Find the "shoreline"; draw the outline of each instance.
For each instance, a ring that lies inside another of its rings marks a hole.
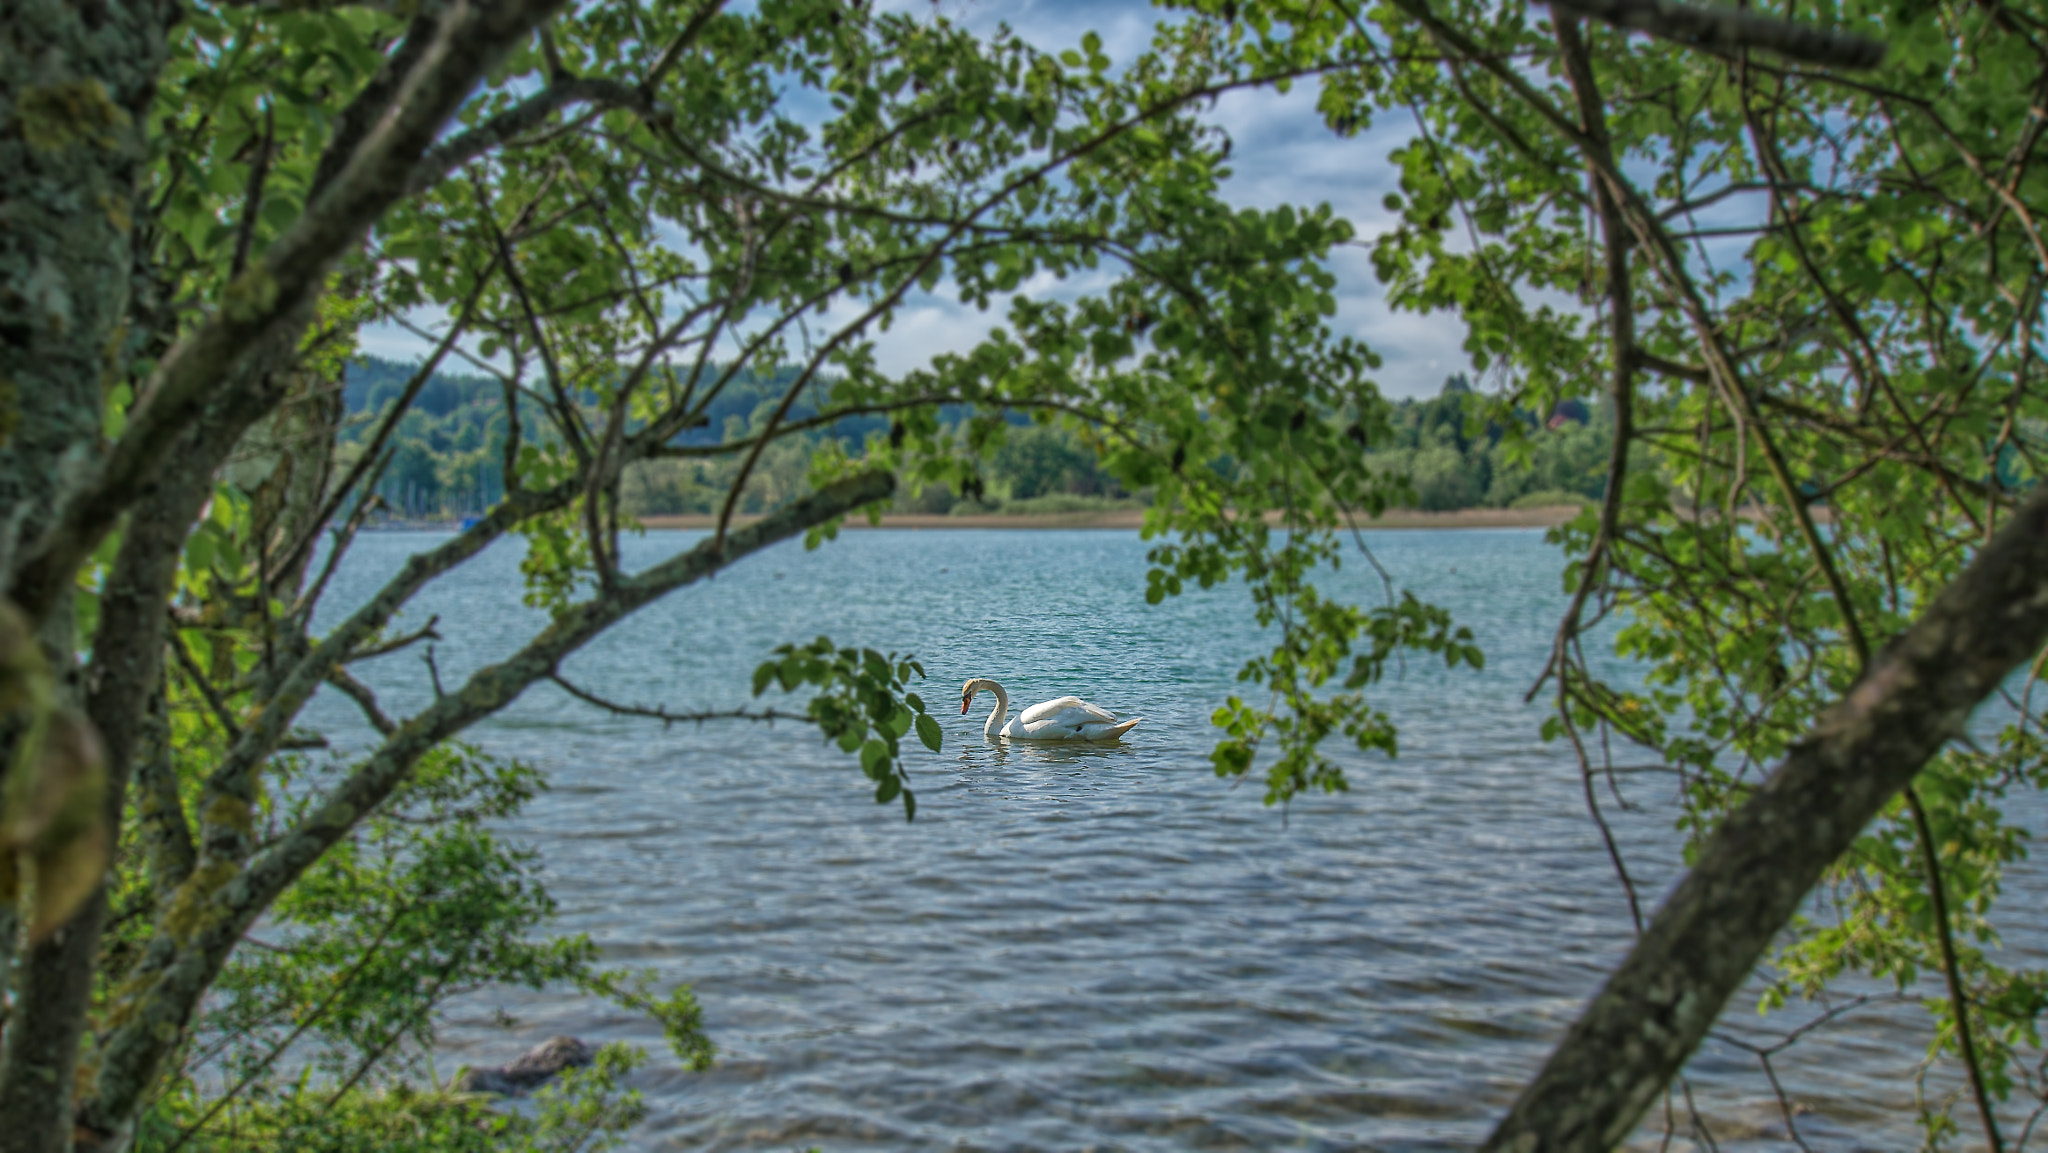
[[[1090,529],[1135,531],[1142,526],[1144,509],[1119,509],[1096,512],[1021,515],[983,514],[957,516],[938,514],[885,514],[879,525],[871,525],[864,516],[852,515],[841,526],[842,531],[879,529]],[[1362,520],[1355,526],[1360,529],[1554,528],[1569,521],[1580,512],[1576,505],[1524,509],[1470,509],[1441,512],[1414,510],[1389,510],[1379,518]],[[712,515],[682,514],[639,518],[647,529],[713,529],[718,519]],[[749,523],[759,517],[735,516],[734,525]]]
[[[992,529],[1015,530],[1075,529],[1136,531],[1143,526],[1143,508],[1056,514],[982,514],[955,516],[940,514],[885,514],[879,525],[871,525],[863,515],[850,516],[841,526],[842,531],[864,531],[872,528],[919,531],[926,530]],[[1493,528],[1552,528],[1568,522],[1580,513],[1577,506],[1549,506],[1525,509],[1469,509],[1438,512],[1392,508],[1380,517],[1356,522],[1357,530],[1418,529],[1443,530]],[[717,517],[707,514],[676,514],[641,517],[641,527],[653,530],[708,530],[716,527]],[[394,520],[364,525],[366,531],[453,531],[461,526],[456,520]],[[736,515],[732,524],[743,527],[760,519],[759,515]]]

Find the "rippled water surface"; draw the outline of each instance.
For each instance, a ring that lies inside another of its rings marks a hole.
[[[1144,542],[1121,531],[853,531],[813,554],[785,544],[645,610],[568,663],[568,676],[616,700],[690,708],[740,703],[752,669],[775,644],[816,636],[917,654],[947,729],[943,754],[912,753],[919,819],[874,804],[854,764],[802,725],[675,727],[615,719],[543,685],[472,734],[483,746],[545,769],[554,785],[513,828],[543,852],[566,930],[589,933],[613,957],[695,985],[722,1055],[715,1071],[693,1076],[659,1060],[637,1078],[652,1111],[635,1144],[643,1149],[1441,1149],[1476,1143],[1627,944],[1629,910],[1592,825],[1573,763],[1535,737],[1542,707],[1521,705],[1561,608],[1558,555],[1535,530],[1376,531],[1369,540],[1397,582],[1451,608],[1486,648],[1483,674],[1415,659],[1377,695],[1402,727],[1400,758],[1347,757],[1352,792],[1301,799],[1284,813],[1210,773],[1208,718],[1262,638],[1236,588],[1143,604]],[[1908,1148],[1913,1071],[1923,1043],[1913,1010],[1873,1009],[1781,1056],[1778,1068],[1815,1148]],[[490,991],[461,1001],[443,1027],[441,1065],[502,1061],[552,1032],[662,1047],[650,1025],[573,995]],[[539,621],[520,601],[517,544],[502,545],[426,590],[405,619],[439,613],[444,681],[511,651]],[[995,677],[1023,704],[1072,692],[1144,721],[1121,747],[1003,747],[943,704],[969,676]],[[1721,1148],[1788,1148],[1780,1107],[1751,1056],[1717,1043],[1693,1062],[1690,1087]],[[1616,828],[1651,898],[1673,875],[1666,787],[1645,775]],[[391,532],[362,539],[338,579],[330,611],[357,603],[431,536]],[[424,664],[408,652],[361,667],[395,706],[428,692]],[[628,547],[642,565],[690,544],[692,533],[652,533]],[[1380,595],[1377,578],[1353,563],[1332,584],[1358,600]],[[325,695],[310,720],[360,732],[345,700]],[[2025,872],[2007,902],[2039,910],[2044,886]],[[1751,1000],[1730,1009],[1730,1029],[1757,1031]]]

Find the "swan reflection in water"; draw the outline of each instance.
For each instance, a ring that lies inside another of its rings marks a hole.
[[[985,736],[981,742],[963,742],[961,761],[978,767],[997,768],[1014,764],[1019,766],[1088,768],[1100,763],[1140,755],[1142,749],[1121,742],[1069,741],[1044,742],[1010,741],[999,737]]]

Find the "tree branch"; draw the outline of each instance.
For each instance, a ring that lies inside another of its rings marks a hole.
[[[727,710],[711,710],[677,713],[655,706],[624,705],[609,700],[573,684],[556,672],[549,672],[548,678],[573,697],[615,714],[659,720],[665,727],[677,723],[695,723],[699,725],[711,720],[732,719],[770,723],[780,720],[810,722],[812,718],[804,714],[784,712],[771,708],[753,712],[743,707]]]
[[[348,655],[342,663],[353,663],[386,655],[403,649],[423,639],[444,640],[436,630],[439,619],[438,615],[432,615],[422,627],[414,631],[359,650]]]
[[[1601,229],[1612,365],[1610,391],[1614,406],[1614,425],[1607,476],[1596,534],[1582,563],[1576,593],[1558,627],[1544,676],[1557,676],[1556,713],[1576,752],[1587,809],[1600,833],[1612,865],[1628,899],[1632,920],[1640,933],[1642,920],[1637,888],[1598,801],[1593,766],[1574,720],[1571,705],[1570,667],[1588,599],[1608,583],[1609,554],[1618,541],[1630,447],[1634,436],[1634,389],[1638,355],[1630,255],[1634,240],[1600,168],[1614,163],[1604,104],[1577,19],[1561,18],[1555,22],[1564,67],[1580,110],[1581,128],[1600,151],[1586,162],[1586,176],[1597,206]],[[1531,698],[1542,683],[1541,677],[1528,694]]]
[[[204,864],[178,895],[191,903],[193,915],[150,943],[151,971],[132,980],[109,1016],[123,1023],[110,1030],[98,1054],[95,1078],[81,1110],[82,1122],[108,1130],[128,1115],[156,1079],[161,1062],[175,1048],[201,998],[250,924],[310,865],[388,797],[427,752],[466,727],[506,706],[578,648],[645,604],[711,574],[745,556],[894,494],[895,476],[879,469],[843,479],[730,534],[721,546],[709,539],[665,562],[621,580],[609,592],[559,613],[549,626],[509,659],[478,670],[461,686],[404,723],[321,804],[239,871],[211,874]],[[427,562],[416,556],[407,568],[424,568]]]
[[[1621,28],[1640,31],[1685,45],[1731,55],[1745,49],[1761,49],[1797,61],[1835,67],[1870,69],[1880,63],[1886,50],[1886,43],[1851,33],[1830,30],[1741,9],[1696,7],[1663,0],[1549,0],[1553,10],[1587,15]]]
[[[271,568],[271,580],[298,570],[312,550],[320,532],[370,469],[376,466],[381,473],[383,449],[445,357],[474,319],[475,309],[495,273],[500,257],[494,253],[445,333],[408,382],[341,482],[333,488],[319,512],[309,520],[299,538],[287,549],[282,560]]]
[[[1555,24],[1565,71],[1580,107],[1581,128],[1596,152],[1589,154],[1585,171],[1598,209],[1604,259],[1612,365],[1610,384],[1615,424],[1598,528],[1581,568],[1578,588],[1556,632],[1551,660],[1524,700],[1532,699],[1546,678],[1554,673],[1560,677],[1560,714],[1569,726],[1569,710],[1564,708],[1564,666],[1581,623],[1584,607],[1593,592],[1604,583],[1603,565],[1618,536],[1630,445],[1633,438],[1634,378],[1641,357],[1637,347],[1632,280],[1629,256],[1634,241],[1611,189],[1600,173],[1615,164],[1602,100],[1576,19],[1560,18]],[[1610,835],[1607,843],[1617,869],[1626,881],[1626,872]]]
[[[180,667],[192,682],[226,737],[227,742],[232,743],[241,737],[241,728],[232,710],[191,655],[178,634],[173,632],[166,639]]]
[[[134,774],[136,790],[134,799],[140,836],[145,852],[150,883],[160,900],[186,881],[195,858],[190,824],[179,791],[163,686],[159,683],[152,698],[149,714],[143,719],[144,751],[137,758]]]
[[[1742,436],[1754,435],[1771,474],[1836,603],[1859,669],[1867,667],[1869,650],[1846,585],[1777,444],[1757,414],[1756,403],[1675,242],[1640,193],[1602,147],[1515,68],[1436,16],[1427,0],[1391,0],[1396,8],[1414,18],[1446,50],[1483,66],[1571,142],[1605,182],[1653,270],[1663,280],[1699,341],[1711,382],[1743,426]]]
[[[1948,906],[1945,882],[1933,831],[1917,791],[1909,785],[1904,792],[1914,824],[1934,911],[1936,932],[1945,980],[1956,1030],[1958,1044],[1990,1153],[2003,1153],[2004,1146],[1987,1090],[1969,1019],[1969,1002],[1962,983],[1960,968],[1953,941],[1953,925]]]
[[[326,682],[351,698],[364,714],[365,718],[381,736],[390,737],[399,726],[381,710],[372,690],[341,667],[336,667],[327,673]]]
[[[556,80],[526,100],[468,130],[455,135],[428,151],[414,168],[404,191],[413,196],[434,186],[459,167],[541,124],[553,113],[576,104],[592,104],[608,108],[628,108],[646,118],[667,118],[667,110],[651,101],[639,87],[604,78],[565,78]]]
[[[1910,628],[1883,650],[1845,697],[1825,713],[1764,785],[1705,842],[1694,866],[1484,1147],[1497,1151],[1604,1150],[1618,1146],[1708,1032],[1725,1005],[1828,866],[1846,851],[1863,828],[1944,744],[1963,735],[1971,711],[2048,639],[2048,487],[2035,494]]]
[[[1640,366],[1650,371],[1664,375],[1699,383],[1706,383],[1710,380],[1709,373],[1705,369],[1677,362],[1639,350],[1636,357]]]

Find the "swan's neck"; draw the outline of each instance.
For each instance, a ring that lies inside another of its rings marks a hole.
[[[1009,704],[1005,690],[999,684],[989,682],[996,701],[995,707],[989,715],[984,727],[984,733],[988,736],[997,735],[1008,712]]]

